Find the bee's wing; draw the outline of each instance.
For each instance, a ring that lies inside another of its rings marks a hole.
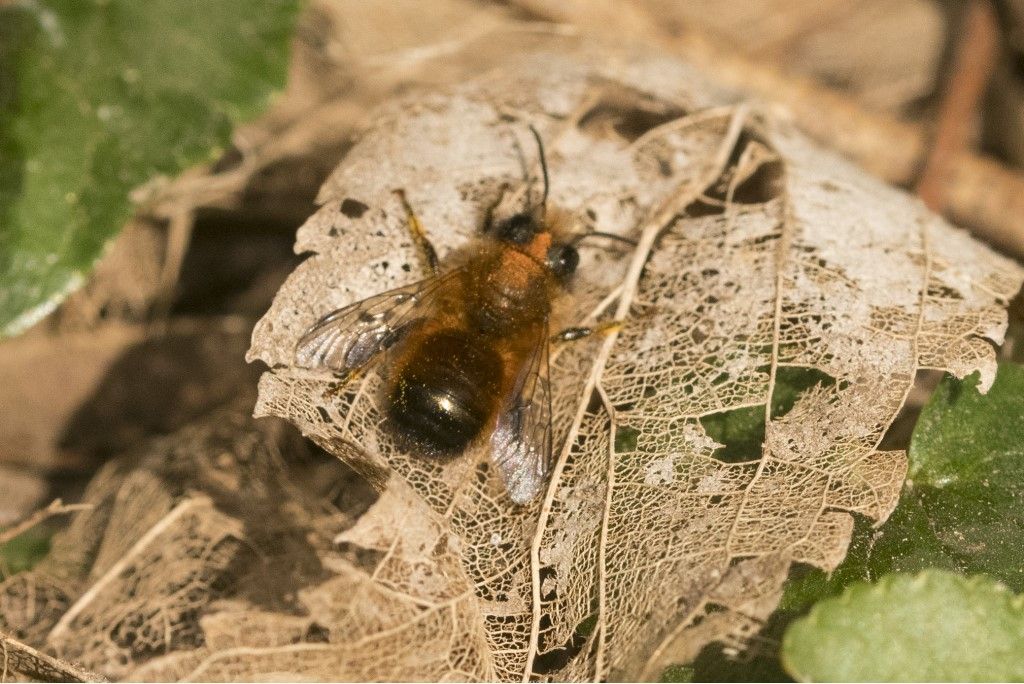
[[[457,281],[458,270],[437,277],[433,277],[370,297],[328,313],[310,328],[299,340],[295,349],[296,365],[308,368],[326,368],[341,374],[352,372],[368,364],[380,353],[392,346],[414,327],[427,317],[431,303]]]
[[[545,323],[541,328],[531,356],[517,380],[509,400],[499,415],[491,440],[491,457],[501,475],[510,498],[517,504],[526,504],[533,500],[543,487],[552,464],[552,409],[549,373],[549,340],[548,327]]]

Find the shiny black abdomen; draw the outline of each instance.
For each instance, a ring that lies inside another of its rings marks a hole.
[[[414,341],[408,357],[389,384],[385,404],[389,427],[399,439],[423,450],[426,454],[438,456],[452,455],[465,449],[483,430],[494,414],[499,396],[503,373],[502,359],[486,338],[473,337],[465,331],[453,329],[432,332]]]

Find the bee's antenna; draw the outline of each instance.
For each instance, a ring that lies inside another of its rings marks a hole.
[[[638,243],[635,240],[621,236],[609,233],[597,231],[590,231],[592,232],[583,233],[574,237],[568,244],[574,246],[585,239],[595,237],[600,237],[617,241],[636,247]]]
[[[544,147],[540,134],[531,123],[529,127],[535,139],[539,150],[539,156],[543,177],[542,213],[546,212],[546,206],[549,190],[549,178]]]

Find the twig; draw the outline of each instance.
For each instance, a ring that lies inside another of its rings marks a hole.
[[[103,682],[108,681],[98,674],[88,671],[62,659],[54,657],[39,651],[24,643],[0,631],[0,656],[2,663],[0,674],[0,681],[6,681],[12,671],[40,681],[63,682]]]
[[[977,116],[978,108],[994,70],[998,56],[998,23],[990,0],[973,0],[969,4],[952,74],[946,87],[938,118],[933,144],[927,156],[916,190],[928,207],[936,211],[944,211],[946,203],[946,182],[951,160],[968,149],[972,123]]]
[[[158,305],[165,317],[168,315],[191,239],[194,226],[195,210],[193,206],[186,205],[176,208],[169,216],[166,244],[165,255],[159,279],[158,300]]]
[[[93,504],[64,504],[58,497],[45,508],[36,511],[15,525],[0,532],[0,544],[4,544],[14,539],[35,526],[52,517],[93,508]]]

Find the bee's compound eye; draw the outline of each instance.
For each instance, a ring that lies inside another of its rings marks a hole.
[[[531,215],[523,213],[519,213],[512,216],[499,224],[497,232],[497,237],[502,240],[515,244],[523,245],[529,243],[535,236],[537,232],[537,228],[536,223]]]
[[[548,253],[548,263],[551,270],[557,278],[563,279],[572,274],[577,268],[579,261],[579,256],[577,251],[572,245],[556,245],[551,247]]]

